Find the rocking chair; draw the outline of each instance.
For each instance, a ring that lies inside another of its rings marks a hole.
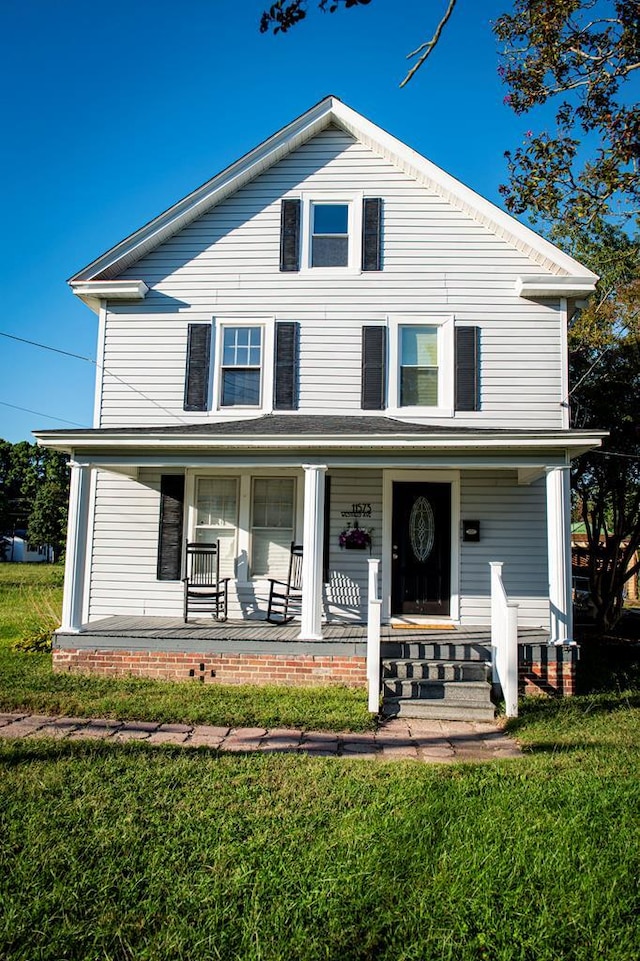
[[[288,576],[286,582],[275,579],[269,579],[270,585],[267,616],[266,621],[275,624],[282,624],[287,623],[293,619],[294,615],[289,614],[289,606],[291,601],[300,601],[302,594],[302,572],[303,546],[291,542]]]
[[[212,543],[186,543],[186,575],[183,579],[184,587],[184,622],[187,623],[189,613],[212,613],[218,621],[227,621],[227,598],[229,578],[220,578],[220,557],[219,540]]]

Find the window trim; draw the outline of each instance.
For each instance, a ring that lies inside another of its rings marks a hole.
[[[418,315],[389,315],[388,320],[389,335],[388,400],[388,413],[400,416],[410,415],[437,417],[452,417],[454,413],[455,360],[454,355],[454,315],[432,314],[423,313]],[[437,327],[438,375],[438,406],[400,406],[400,329],[407,326]]]
[[[303,529],[304,511],[304,486],[301,469],[293,467],[276,468],[262,467],[242,468],[238,467],[202,468],[189,468],[185,472],[185,505],[184,520],[186,535],[189,540],[195,540],[197,511],[195,498],[196,494],[196,483],[199,478],[237,478],[238,486],[238,518],[236,536],[236,557],[234,578],[236,585],[250,588],[267,580],[270,575],[252,575],[250,569],[251,547],[252,491],[254,478],[277,477],[291,477],[295,479],[294,520],[294,540],[299,540]]]
[[[331,191],[326,193],[304,192],[301,196],[302,209],[301,216],[301,248],[300,273],[310,272],[315,276],[329,276],[361,273],[362,245],[362,212],[364,191]],[[312,247],[311,242],[313,225],[312,206],[322,204],[346,205],[348,209],[348,261],[346,266],[317,267],[311,264]]]
[[[273,409],[273,389],[274,367],[273,363],[275,316],[250,316],[244,315],[240,317],[215,317],[213,324],[214,340],[213,387],[212,396],[214,400],[213,409],[222,413],[249,412],[270,413]],[[262,351],[260,377],[260,403],[256,405],[222,405],[223,371],[223,354],[224,328],[260,327],[262,331]]]
[[[255,491],[256,481],[263,480],[288,480],[292,481],[293,494],[292,499],[292,516],[291,541],[295,542],[298,516],[298,494],[300,487],[296,474],[266,472],[262,473],[252,473],[250,477],[249,492],[249,569],[251,578],[257,580],[268,578],[273,575],[266,573],[254,574],[254,530],[272,530],[273,528],[258,527],[254,524],[255,504]]]

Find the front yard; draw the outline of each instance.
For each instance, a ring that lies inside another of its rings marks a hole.
[[[0,743],[0,957],[5,961],[205,961],[315,961],[337,959],[436,961],[633,961],[640,955],[639,911],[640,694],[630,691],[527,704],[512,730],[527,750],[522,758],[479,765],[425,765],[297,756],[224,755],[205,749],[151,748],[142,744],[32,740]],[[118,712],[128,703],[147,710],[211,710],[201,686],[183,684],[182,702],[163,701],[152,682],[138,683],[95,681],[47,674],[47,657],[10,652],[4,584],[3,704],[32,697],[42,711],[58,697],[61,711],[101,701]],[[272,709],[280,716],[287,712],[274,692]]]

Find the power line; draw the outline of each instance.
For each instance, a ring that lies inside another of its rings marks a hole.
[[[30,413],[39,416],[78,427],[83,428],[85,425],[74,422],[48,414],[30,409],[6,402],[0,400],[0,405],[2,405],[17,410]]]
[[[0,331],[0,336],[2,336],[16,341],[71,357],[91,363],[97,366],[95,361],[91,358],[80,355],[54,347],[23,338],[4,332]]]
[[[166,408],[137,388],[130,384],[119,376],[91,358],[48,345],[23,338],[1,331],[0,335],[7,338],[33,346],[87,362],[91,364],[113,378],[127,388],[136,393],[145,400],[169,416],[174,418],[181,424],[185,423],[184,419],[172,411]],[[66,421],[69,424],[74,422]]]

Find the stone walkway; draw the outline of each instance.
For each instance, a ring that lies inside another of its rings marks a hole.
[[[187,748],[203,747],[229,752],[290,753],[387,761],[398,760],[414,760],[426,763],[447,763],[463,761],[482,761],[520,756],[521,752],[516,742],[501,731],[496,725],[484,723],[393,719],[383,723],[376,733],[303,732],[289,729],[235,728],[106,719],[56,717],[22,714],[0,714],[0,738],[10,739],[44,737],[73,741],[93,739],[124,743],[135,740],[154,745],[178,745]]]

